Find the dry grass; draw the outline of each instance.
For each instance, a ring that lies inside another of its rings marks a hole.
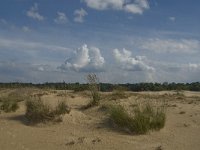
[[[137,134],[144,134],[150,131],[151,130],[159,130],[164,127],[166,118],[164,107],[159,107],[155,108],[151,105],[150,104],[146,104],[142,107],[138,106],[140,105],[134,106],[132,113],[130,113],[121,106],[120,105],[111,107],[109,112],[110,114],[110,118],[113,123],[119,127],[129,131],[129,132]]]
[[[2,101],[2,104],[0,106],[0,110],[1,110],[7,113],[10,112],[15,112],[19,107],[18,103],[16,102],[18,101],[12,100],[6,100]]]
[[[89,85],[89,90],[91,94],[91,100],[85,107],[85,109],[90,108],[90,107],[99,105],[101,97],[100,98],[99,87],[99,78],[95,75],[97,74],[90,74],[87,76],[87,80]]]
[[[55,109],[53,109],[50,105],[46,104],[39,98],[36,98],[26,101],[26,112],[25,116],[27,119],[31,124],[43,123],[51,121],[55,122],[60,121],[62,121],[62,115],[63,115],[70,112],[70,108],[63,102],[59,102]]]

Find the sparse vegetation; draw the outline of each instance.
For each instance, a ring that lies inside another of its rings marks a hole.
[[[114,149],[123,149],[124,145],[125,145],[127,149],[132,149],[133,140],[136,148],[140,149],[144,148],[157,149],[175,149],[178,147],[182,148],[179,143],[183,143],[184,137],[186,133],[191,133],[191,138],[190,143],[186,143],[186,148],[193,144],[197,150],[200,145],[195,145],[197,140],[193,142],[192,137],[196,138],[195,136],[199,129],[197,126],[199,120],[198,117],[200,92],[181,91],[182,93],[174,91],[154,92],[134,92],[113,88],[113,91],[105,92],[100,92],[101,99],[96,106],[91,104],[89,109],[83,109],[93,98],[90,90],[80,92],[66,91],[62,90],[30,89],[25,95],[24,91],[15,92],[19,89],[3,89],[0,93],[0,128],[2,128],[1,133],[1,139],[10,139],[10,143],[19,143],[21,139],[27,140],[29,144],[24,146],[31,148],[32,145],[34,147],[29,141],[47,141],[54,142],[49,146],[54,146],[53,149],[65,148],[67,149],[80,148],[84,149],[98,147],[104,147],[105,149],[109,149],[111,144]],[[6,113],[1,108],[6,108],[7,104],[3,103],[14,101],[15,99],[20,107],[21,108],[14,113]],[[180,138],[176,138],[170,146],[166,140],[166,137],[171,137],[172,133]],[[4,141],[0,140],[4,148],[12,149],[12,145],[5,145]],[[43,142],[39,147],[46,148],[46,142]],[[64,140],[53,140],[55,135]],[[112,140],[107,142],[105,141],[108,136],[114,140]],[[92,132],[85,137],[85,132]],[[68,106],[72,108],[71,113],[67,114],[70,110]],[[4,129],[9,129],[12,128],[9,133]],[[184,97],[180,101],[177,97]],[[40,94],[42,93],[48,93],[48,95]],[[165,107],[169,111],[165,112]],[[195,131],[191,132],[191,127]],[[29,101],[21,101],[25,99]],[[34,135],[33,137],[26,135]],[[34,140],[37,136],[38,140]],[[147,138],[149,140],[144,143]],[[89,87],[88,82],[86,87]],[[65,133],[61,134],[62,130]],[[19,149],[22,147],[19,144]]]
[[[113,91],[111,95],[108,95],[107,99],[114,100],[120,99],[124,99],[130,97],[124,92],[127,91],[127,88],[120,86],[116,86]]]
[[[139,106],[139,105],[133,109],[133,113],[129,113],[121,106],[112,106],[110,109],[110,117],[111,119],[117,126],[130,131],[131,133],[140,134],[144,134],[148,132],[150,130],[158,130],[164,127],[165,123],[166,116],[165,114],[164,107],[154,108],[149,104],[144,105],[146,106],[140,107]]]
[[[90,74],[87,76],[87,80],[89,85],[89,90],[91,94],[91,100],[86,107],[87,108],[94,106],[100,105],[99,104],[100,99],[99,86],[99,79],[96,74]]]
[[[59,102],[55,110],[55,114],[58,115],[62,115],[70,112],[70,108],[68,107],[64,101],[60,101],[62,102]]]
[[[19,107],[18,102],[24,101],[28,96],[28,93],[26,89],[24,88],[19,88],[14,90],[13,90],[7,94],[1,97],[0,98],[0,110],[1,110],[7,113],[10,112],[15,112]]]
[[[133,124],[130,122],[133,122],[133,119],[128,113],[121,105],[116,105],[118,106],[111,106],[110,109],[110,117],[113,122],[118,126],[124,128],[129,128],[130,130],[130,124]]]
[[[70,112],[70,108],[63,102],[59,102],[55,109],[53,109],[50,105],[46,104],[39,98],[35,99],[32,99],[27,101],[26,104],[26,112],[25,116],[29,122],[33,124],[40,123],[44,123],[50,121],[56,122],[57,121],[62,121],[62,117],[61,115],[65,114]]]
[[[10,112],[15,112],[19,107],[17,101],[13,100],[3,100],[1,105],[0,106],[0,110],[1,110],[7,113]]]
[[[8,94],[1,97],[0,98],[0,102],[5,102],[5,101],[14,103],[15,102],[20,102],[25,100],[28,96],[28,95],[25,90],[26,89],[16,89],[12,91],[8,93]]]

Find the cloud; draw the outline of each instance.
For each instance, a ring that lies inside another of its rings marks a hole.
[[[57,12],[57,16],[54,20],[55,23],[60,24],[66,24],[68,21],[68,19],[65,13],[61,12]]]
[[[69,51],[69,49],[68,48],[56,45],[47,44],[38,42],[34,42],[20,39],[7,39],[0,37],[0,49],[4,49],[6,48],[16,50],[26,50],[24,51],[33,50],[42,50],[40,49],[44,50],[57,51]]]
[[[156,70],[152,67],[146,64],[145,61],[146,57],[142,56],[138,56],[134,57],[136,58],[132,57],[132,53],[129,51],[125,49],[121,50],[123,51],[121,53],[118,49],[114,49],[113,52],[114,57],[116,61],[120,67],[121,68],[128,71],[152,71]]]
[[[31,31],[31,29],[29,27],[25,26],[23,26],[22,29],[22,31],[27,32]]]
[[[56,68],[53,68],[53,66],[45,64],[32,64],[31,67],[32,65],[31,69],[34,71],[36,71],[47,72],[56,71]]]
[[[84,22],[84,17],[89,14],[82,8],[79,10],[78,9],[74,11],[74,15],[75,15],[74,21],[77,22],[81,23]]]
[[[143,14],[143,12],[147,9],[149,9],[149,4],[147,0],[83,0],[86,4],[89,7],[98,10],[102,10],[111,9],[115,10],[124,11],[134,14]]]
[[[200,64],[191,63],[190,62],[187,66],[189,70],[199,70],[200,72]]]
[[[140,48],[147,50],[150,50],[159,53],[195,53],[199,51],[200,49],[200,42],[197,40],[190,39],[192,40],[184,39],[179,40],[167,39],[162,39],[156,38],[154,39],[148,39],[147,41],[143,41],[141,44]]]
[[[46,64],[40,64],[26,63],[22,63],[11,61],[0,61],[0,82],[31,82],[35,83],[52,82],[60,82],[64,80],[65,79],[69,81],[71,81],[67,79],[71,77],[68,76],[66,78],[66,74],[62,74],[61,72],[56,71],[56,67]]]
[[[173,22],[176,21],[176,17],[171,16],[170,18],[169,16],[169,20]]]
[[[39,21],[43,21],[44,19],[44,17],[43,16],[39,14],[38,4],[37,3],[33,3],[35,4],[27,11],[26,15],[31,18],[35,19]]]
[[[1,18],[0,20],[0,24],[6,25],[7,23],[7,21],[6,20]]]
[[[58,67],[59,69],[64,70],[72,70],[78,72],[90,72],[90,71],[94,72],[102,71],[103,67],[103,66],[105,62],[104,58],[102,57],[99,49],[95,47],[92,47],[88,48],[88,47],[85,43],[83,46],[75,51],[74,56],[66,60],[65,63]]]
[[[177,65],[176,70],[177,68],[177,71],[193,72],[200,71],[200,64],[198,63],[190,63],[186,64],[181,64]]]
[[[194,82],[199,81],[200,68],[200,64],[199,61],[194,63],[182,63],[172,62],[156,61],[150,60],[151,64],[155,69],[156,67],[156,73],[155,71],[153,75],[154,79],[154,82],[190,82]]]

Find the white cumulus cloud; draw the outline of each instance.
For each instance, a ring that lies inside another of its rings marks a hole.
[[[84,22],[84,17],[89,14],[82,8],[80,9],[78,9],[74,11],[74,16],[75,14],[74,20],[75,22],[79,22],[80,23]]]
[[[54,20],[55,23],[60,24],[66,24],[68,21],[68,19],[65,13],[61,12],[57,12],[57,16]]]
[[[113,52],[114,57],[119,66],[123,69],[129,71],[152,71],[156,70],[152,67],[146,64],[145,61],[146,57],[142,56],[140,56],[132,57],[132,55],[131,51],[129,51],[125,49],[124,48],[121,52],[117,49],[114,49]]]
[[[44,17],[43,16],[39,14],[39,10],[38,5],[36,2],[27,12],[26,15],[29,17],[37,20],[40,21],[44,20]]]
[[[64,64],[63,64],[59,67],[58,68],[62,70],[69,70],[69,69],[77,72],[82,71],[88,72],[89,71],[102,71],[103,68],[102,68],[105,62],[104,58],[101,56],[100,49],[99,49],[95,47],[90,47],[90,48],[85,44],[80,48],[79,48],[75,51],[74,56],[66,60]]]
[[[191,39],[182,39],[178,40],[168,39],[162,39],[156,38],[154,39],[149,39],[146,41],[142,42],[140,48],[153,51],[159,53],[195,53],[199,51],[200,51],[200,42],[197,40]]]
[[[149,9],[149,4],[147,0],[83,0],[86,4],[89,7],[98,10],[104,10],[109,9],[120,10],[128,12],[134,14],[141,14],[147,9]]]

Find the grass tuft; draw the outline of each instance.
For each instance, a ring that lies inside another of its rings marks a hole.
[[[156,108],[152,108],[154,107],[149,104],[144,105],[142,108],[138,106],[133,109],[132,113],[128,113],[122,106],[112,106],[110,109],[110,115],[111,121],[119,127],[123,128],[127,130],[128,129],[131,133],[140,134],[144,134],[150,131],[151,130],[159,130],[164,127],[166,118],[166,113],[165,115],[164,107]]]
[[[59,115],[63,115],[67,113],[67,114],[70,113],[71,109],[67,106],[65,102],[61,101],[62,102],[59,102],[55,110],[55,114]]]
[[[116,105],[118,106],[111,106],[110,111],[110,117],[113,122],[118,126],[124,128],[129,128],[130,122],[134,121],[133,120],[133,118],[131,118],[131,117],[127,112],[121,105]]]
[[[68,106],[63,102],[59,102],[55,109],[49,106],[51,105],[46,104],[39,98],[35,99],[32,99],[27,101],[26,104],[26,112],[25,116],[30,123],[32,124],[43,123],[51,121],[55,122],[58,121],[62,121],[62,116],[60,116],[70,112],[70,110]]]

